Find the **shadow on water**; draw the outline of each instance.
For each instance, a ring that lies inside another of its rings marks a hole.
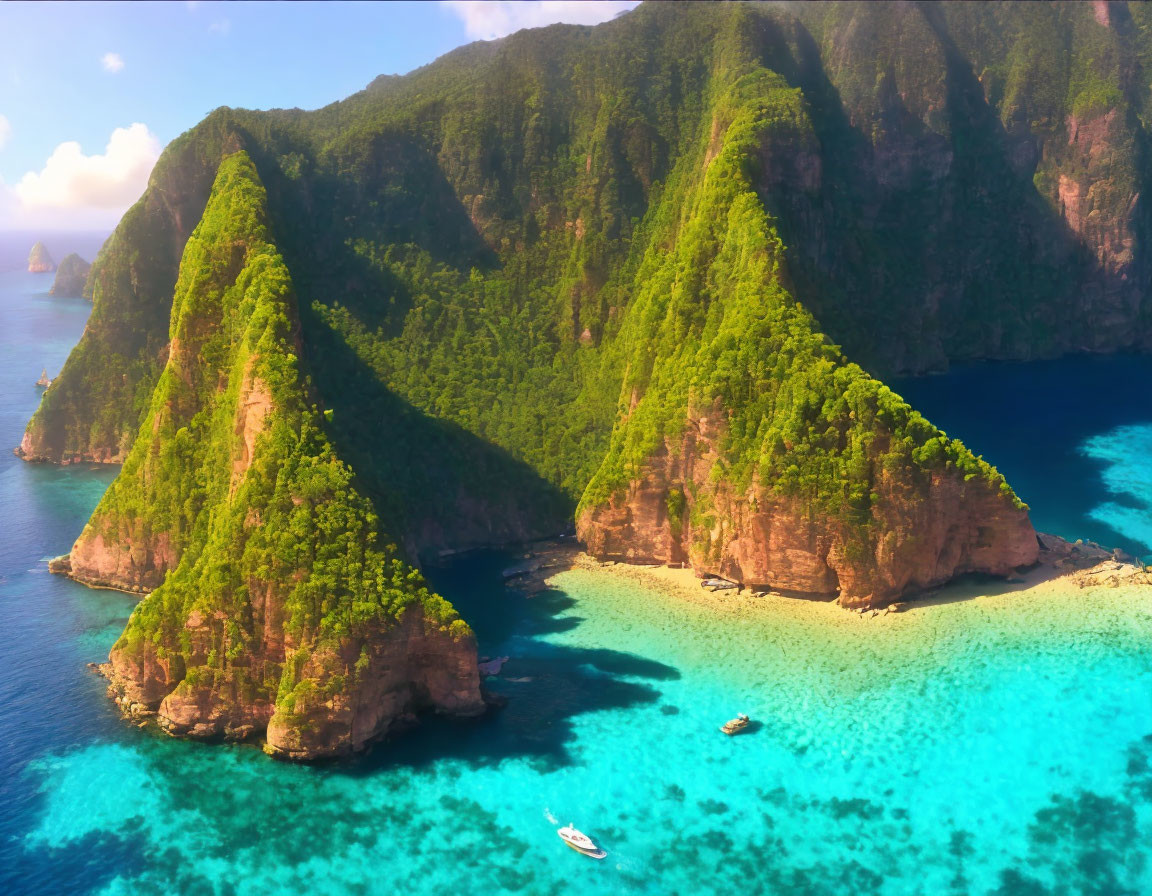
[[[399,765],[421,767],[445,758],[461,759],[475,766],[493,765],[510,758],[528,758],[537,763],[540,771],[550,771],[577,762],[569,749],[574,735],[573,719],[581,714],[657,703],[662,695],[657,683],[680,679],[680,672],[672,666],[634,654],[608,649],[576,647],[547,641],[547,636],[573,631],[584,619],[568,614],[577,603],[563,591],[551,589],[530,597],[504,585],[499,571],[509,564],[509,556],[486,552],[428,572],[428,578],[438,592],[448,597],[476,631],[481,655],[509,656],[500,676],[490,676],[485,686],[508,701],[479,721],[464,722],[433,718],[426,719],[420,728],[356,761],[336,767],[356,776]]]
[[[62,848],[43,847],[19,857],[22,861],[0,863],[0,891],[11,894],[30,893],[61,893],[78,894],[98,891],[119,876],[128,877],[141,873],[150,866],[146,840],[137,831],[141,819],[136,819],[136,825],[129,821],[127,828],[115,834],[108,832],[92,832]]]

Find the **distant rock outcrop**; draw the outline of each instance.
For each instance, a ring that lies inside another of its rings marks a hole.
[[[56,297],[78,298],[83,296],[84,290],[91,264],[75,253],[71,253],[64,258],[57,269],[55,279],[50,293]]]
[[[32,273],[44,273],[53,271],[55,268],[55,263],[43,243],[38,241],[33,247],[29,256],[28,267],[28,271]]]

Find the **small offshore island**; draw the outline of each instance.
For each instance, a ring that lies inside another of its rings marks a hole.
[[[27,269],[29,273],[46,273],[51,272],[56,269],[55,263],[47,249],[42,242],[37,241],[34,245],[29,254]]]
[[[125,214],[80,287],[94,302],[87,329],[15,449],[29,463],[123,465],[68,554],[51,567],[84,584],[143,595],[104,666],[117,704],[133,718],[155,717],[168,733],[212,740],[259,740],[278,758],[309,760],[357,753],[426,712],[473,718],[485,710],[474,630],[422,573],[441,557],[575,532],[594,561],[681,567],[770,595],[813,598],[872,616],[963,577],[1035,575],[1146,586],[1142,568],[1035,533],[1027,507],[999,471],[884,385],[886,378],[978,359],[1017,360],[1152,349],[1145,171],[1128,149],[1145,141],[1144,85],[1133,77],[1152,29],[1130,27],[1145,12],[1121,3],[1075,4],[1060,12],[1027,4],[655,4],[600,26],[544,28],[461,49],[403,78],[381,78],[348,99],[318,111],[218,109],[163,150],[144,196]],[[1052,71],[1029,40],[1041,17],[1076,62]],[[85,275],[69,257],[71,288]]]

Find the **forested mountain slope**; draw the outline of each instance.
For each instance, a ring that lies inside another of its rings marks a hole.
[[[155,711],[170,731],[204,737],[243,737],[266,730],[269,751],[306,759],[354,750],[386,732],[395,719],[417,707],[469,714],[482,710],[473,633],[444,600],[426,590],[419,573],[395,556],[395,546],[380,545],[376,515],[352,482],[352,472],[334,453],[297,362],[299,330],[292,280],[268,231],[265,191],[248,156],[242,151],[223,158],[203,217],[186,244],[175,289],[168,356],[141,429],[121,470],[70,553],[69,570],[79,581],[150,589],[110,653],[112,686],[128,705]]]
[[[87,332],[30,424],[20,450],[27,459],[58,462],[129,459],[173,351],[169,330],[181,261],[223,159],[243,149],[267,191],[268,228],[297,297],[300,371],[310,379],[323,435],[407,557],[561,531],[574,520],[595,553],[692,564],[701,569],[868,606],[969,569],[1001,573],[1036,556],[1028,514],[996,472],[927,422],[875,378],[971,358],[1024,358],[1152,346],[1145,183],[1152,16],[1140,3],[949,3],[676,4],[649,4],[600,27],[553,26],[462,48],[405,77],[382,77],[356,96],[314,112],[218,110],[167,148],[144,195],[105,246],[88,280],[95,304]],[[123,550],[139,543],[126,522]]]

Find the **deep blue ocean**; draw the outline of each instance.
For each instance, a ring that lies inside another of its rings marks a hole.
[[[500,555],[472,558],[429,575],[475,626],[483,653],[511,658],[491,687],[509,697],[506,708],[475,723],[430,720],[418,731],[355,762],[309,767],[275,763],[253,747],[198,745],[140,731],[120,721],[87,663],[103,660],[133,607],[133,597],[48,576],[44,560],[67,550],[116,470],[25,465],[10,454],[40,397],[34,382],[44,366],[54,376],[86,324],[88,303],[48,297],[52,277],[22,272],[32,235],[0,235],[0,788],[0,894],[711,894],[979,894],[1056,896],[1152,893],[1152,596],[1138,590],[1020,590],[1019,584],[971,583],[948,590],[931,606],[868,621],[825,603],[737,597],[709,603],[606,572],[578,569],[558,575],[553,589],[530,599],[502,585]],[[1031,507],[1037,528],[1152,553],[1152,358],[1120,357],[976,366],[895,385],[929,417],[1000,467]],[[554,830],[567,821],[594,835],[610,855],[595,863],[564,848]],[[74,248],[90,259],[98,237],[67,235],[45,241],[57,260]],[[729,740],[715,729],[738,710],[753,715],[755,731]]]
[[[1030,508],[1035,528],[1070,539],[1083,538],[1143,556],[1152,554],[1152,357],[1133,355],[1100,358],[1089,356],[1025,363],[987,363],[956,366],[945,375],[894,380],[890,385],[942,429],[997,466]]]

